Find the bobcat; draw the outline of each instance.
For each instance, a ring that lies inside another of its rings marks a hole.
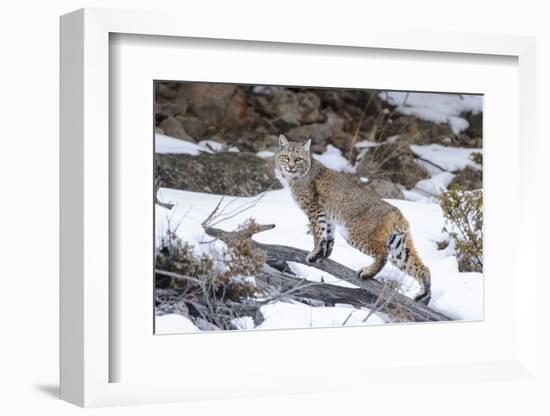
[[[335,226],[339,226],[341,234],[351,246],[374,258],[373,263],[359,270],[357,275],[363,279],[374,278],[388,260],[398,268],[415,279],[420,284],[420,290],[415,299],[428,305],[431,297],[430,282],[430,271],[422,262],[415,249],[410,235],[408,222],[397,208],[384,201],[351,176],[331,170],[312,158],[310,152],[311,138],[303,144],[288,141],[282,134],[279,138],[280,151],[275,156],[276,166],[288,183],[295,200],[308,217],[314,240],[314,247],[307,257],[308,262],[315,262],[320,259],[329,257],[333,249]]]

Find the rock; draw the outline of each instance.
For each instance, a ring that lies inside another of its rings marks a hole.
[[[317,123],[313,124],[309,124],[293,128],[285,133],[286,136],[290,141],[303,142],[310,138],[312,139],[312,145],[326,149],[327,141],[332,137],[333,131],[331,127],[328,123]]]
[[[471,112],[466,112],[461,114],[461,117],[465,118],[469,122],[469,126],[464,133],[471,137],[482,137],[482,123],[483,113],[481,112],[475,114]]]
[[[368,149],[361,158],[357,166],[357,174],[360,176],[365,176],[371,179],[384,179],[396,183],[400,183],[408,189],[413,188],[418,181],[430,177],[428,170],[415,162],[414,155],[408,144],[399,141],[392,143],[388,143]]]
[[[226,152],[217,154],[202,153],[197,156],[185,154],[157,154],[155,158],[161,183],[161,186],[183,190],[243,197],[254,196],[270,189],[281,189],[282,185],[276,178],[272,159],[263,159],[249,153],[240,153]]]
[[[465,133],[462,133],[457,136],[454,137],[452,141],[452,145],[458,147],[477,148],[481,148],[482,146],[482,141],[481,137],[471,137]]]
[[[393,199],[405,199],[403,193],[398,185],[392,182],[387,180],[377,179],[372,179],[367,183],[366,187],[372,191],[377,195],[382,198]]]
[[[185,97],[189,104],[188,112],[201,120],[204,124],[220,124],[225,117],[229,106],[232,101],[234,93],[236,92],[237,86],[228,84],[187,83],[186,83],[182,83],[179,88],[178,96]]]
[[[260,127],[252,130],[243,129],[242,131],[237,129],[233,130],[227,130],[221,133],[219,138],[228,144],[235,146],[241,150],[253,153],[257,153],[259,151],[269,149],[274,147],[278,148],[278,136],[270,134],[265,128]]]
[[[448,123],[435,123],[416,118],[416,117],[405,115],[401,115],[396,118],[388,122],[383,128],[384,136],[382,140],[395,135],[399,135],[402,139],[407,141],[411,144],[417,144],[422,145],[436,143],[438,144],[451,143],[450,141],[454,136],[452,129]]]
[[[465,190],[475,190],[482,189],[482,170],[470,166],[466,166],[466,168],[455,175],[448,188],[457,187],[457,186]]]
[[[320,111],[320,99],[316,94],[309,92],[294,92],[284,88],[273,90],[271,94],[255,96],[252,102],[260,114],[264,114],[273,119],[272,122],[277,129],[281,132],[285,132],[292,127],[296,127],[302,124],[309,124],[323,121]]]
[[[181,124],[187,133],[197,140],[204,139],[209,129],[209,125],[202,120],[194,116],[190,115],[179,115],[175,117]]]
[[[436,123],[420,119],[412,116],[405,115],[401,115],[396,118],[388,122],[382,129],[384,137],[380,137],[380,140],[384,140],[388,137],[399,135],[401,139],[411,144],[425,145],[435,143],[455,147],[464,147],[473,148],[482,147],[481,134],[471,136],[472,132],[476,133],[476,129],[468,129],[456,136],[448,123]]]
[[[166,118],[180,114],[185,114],[188,108],[189,104],[186,98],[180,94],[178,94],[180,83],[160,82],[155,82],[155,114],[157,125]]]
[[[325,113],[326,120],[326,124],[331,127],[332,133],[333,135],[337,135],[342,133],[345,124],[345,120],[337,114],[331,111],[329,111]]]
[[[312,137],[312,151],[315,153],[322,153],[326,150],[327,144],[332,143],[342,150],[347,151],[349,147],[349,135],[343,132],[344,120],[334,112],[330,111],[324,114],[325,122],[302,125],[288,130],[285,134],[290,140],[294,141],[303,142]]]
[[[321,99],[321,104],[323,108],[331,108],[332,110],[340,112],[344,110],[351,111],[356,119],[360,118],[361,114],[366,110],[366,115],[372,115],[377,116],[382,109],[384,104],[378,95],[378,91],[366,90],[348,90],[344,89],[340,90],[323,89],[319,89],[314,91]]]
[[[196,142],[187,132],[182,124],[176,117],[170,116],[162,121],[159,126],[159,127],[166,135],[170,136],[191,142]]]

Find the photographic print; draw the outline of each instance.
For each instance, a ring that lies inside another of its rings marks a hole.
[[[154,81],[154,190],[155,257],[154,284],[156,334],[194,333],[208,331],[256,330],[379,325],[407,323],[483,320],[483,128],[483,95],[448,93],[165,81]]]

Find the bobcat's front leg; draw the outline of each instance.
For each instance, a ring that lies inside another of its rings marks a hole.
[[[306,260],[309,263],[315,262],[322,258],[326,258],[331,254],[334,242],[332,227],[329,223],[324,209],[319,205],[314,203],[310,203],[309,208],[306,212],[310,222],[310,226],[314,239],[314,249],[307,255]]]

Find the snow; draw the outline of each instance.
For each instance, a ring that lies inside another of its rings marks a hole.
[[[167,314],[165,315],[156,316],[155,325],[155,333],[158,334],[176,333],[189,332],[196,332],[200,330],[186,317],[182,315],[176,314]]]
[[[436,196],[447,190],[447,188],[455,176],[454,174],[447,172],[440,172],[431,177],[431,178],[419,181],[415,186],[416,189],[423,191],[430,195]]]
[[[482,111],[483,99],[482,95],[431,93],[410,93],[393,91],[383,91],[379,96],[391,104],[396,105],[399,112],[408,115],[412,115],[425,120],[437,123],[449,123],[455,135],[469,128],[469,124],[467,120],[461,116],[462,113],[469,112],[476,114]]]
[[[381,143],[373,142],[368,140],[364,140],[362,141],[356,142],[354,146],[358,149],[364,149],[373,147],[377,147],[381,145]],[[396,142],[399,138],[399,135],[394,135],[385,139],[384,143],[392,143]]]
[[[366,308],[357,309],[347,306],[325,307],[312,307],[299,303],[293,303],[277,302],[262,307],[261,311],[264,316],[265,320],[257,329],[279,329],[284,328],[289,329],[319,327],[324,327],[345,326],[364,325],[374,325],[385,324],[384,320],[375,314],[369,314],[370,310]]]
[[[254,329],[255,325],[253,319],[249,316],[244,316],[246,317],[242,317],[236,318],[231,321],[238,329],[243,330]]]
[[[197,155],[201,152],[213,153],[212,151],[205,147],[198,144],[193,143],[180,139],[157,133],[155,135],[155,153],[175,153],[184,154]]]
[[[274,156],[275,154],[274,152],[268,151],[259,151],[261,152],[257,152],[256,155],[257,156],[261,158],[269,158]]]
[[[429,145],[412,145],[410,146],[413,152],[428,161],[436,164],[447,171],[454,172],[462,170],[467,166],[470,166],[478,169],[481,167],[470,158],[473,153],[482,153],[482,148],[467,148],[447,147],[437,144],[431,144]]]
[[[232,152],[239,152],[239,149],[235,147],[227,147],[223,144],[212,140],[202,140],[197,143],[194,143],[187,141],[162,134],[156,132],[155,137],[155,153],[159,153],[163,154],[167,153],[176,154],[187,154],[195,156],[201,153],[212,153],[225,151]]]
[[[327,167],[336,171],[343,172],[349,172],[352,168],[348,160],[342,154],[340,150],[334,146],[329,144],[326,151],[322,155],[313,154],[313,158],[317,160]]]
[[[483,320],[483,277],[481,273],[460,273],[452,247],[438,251],[436,242],[446,240],[447,236],[442,231],[444,220],[439,204],[419,198],[418,202],[399,200],[387,200],[399,208],[410,223],[412,236],[417,250],[424,263],[430,268],[432,277],[432,299],[430,306],[459,320]],[[230,231],[251,217],[261,224],[277,224],[274,229],[257,234],[254,239],[263,243],[289,245],[307,250],[312,249],[312,237],[308,234],[307,219],[291,197],[290,190],[286,187],[280,190],[270,191],[252,208],[216,226]],[[222,242],[214,241],[204,234],[201,223],[217,204],[221,196],[162,188],[159,195],[160,200],[177,204],[172,211],[157,206],[156,229],[157,239],[164,234],[170,222],[172,227],[182,221],[176,232],[179,237],[195,246],[195,252],[217,256],[225,248]],[[267,319],[258,328],[263,329],[342,325],[353,308],[343,305],[327,308],[317,308],[304,305],[279,302],[273,305],[266,305],[262,310]],[[373,262],[370,257],[350,247],[340,233],[336,233],[334,249],[330,258],[356,270]],[[419,287],[413,279],[387,264],[377,278],[397,280],[402,283],[401,292],[409,296],[415,295]],[[343,286],[354,287],[350,284],[309,266],[291,263],[290,267],[298,274],[312,281],[322,281]],[[173,321],[174,327],[170,329],[171,318],[156,317],[164,321],[159,325],[167,332],[186,332],[182,322]],[[360,324],[369,311],[365,309],[353,313],[346,325]],[[257,198],[238,198],[229,206],[231,210],[253,202]],[[235,324],[241,329],[251,329],[254,323],[249,320],[242,320]],[[379,314],[373,314],[366,324],[384,322],[384,317]],[[433,179],[443,184],[450,178],[442,175]],[[235,199],[226,196],[224,204]]]

